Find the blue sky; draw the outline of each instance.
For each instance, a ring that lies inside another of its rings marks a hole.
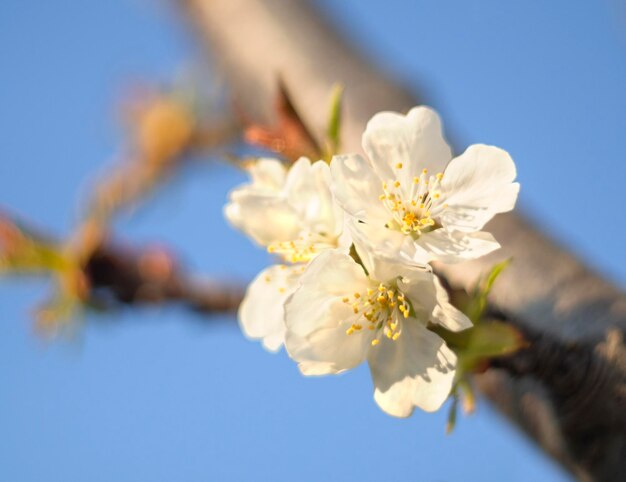
[[[46,292],[45,282],[25,280],[0,282],[0,481],[318,480],[523,481],[531,479],[562,482],[566,476],[483,402],[476,416],[462,419],[454,436],[444,436],[445,412],[398,421],[381,413],[371,399],[371,383],[366,368],[336,378],[304,379],[284,353],[273,357],[243,337],[230,319],[217,319],[209,324],[176,308],[145,309],[87,318],[75,337],[46,343],[33,334],[29,310]],[[623,134],[626,123],[626,21],[617,1],[579,2],[465,2],[323,0],[319,2],[345,34],[412,87],[424,91],[461,147],[479,141],[509,149],[517,163],[522,187],[521,208],[552,235],[622,286],[626,286],[626,245]],[[38,5],[9,0],[0,5],[0,205],[60,235],[67,232],[76,220],[82,191],[115,154],[121,133],[115,121],[115,101],[132,81],[169,79],[197,52],[192,39],[165,5],[136,0],[42,2]],[[249,279],[269,261],[266,256],[224,223],[220,211],[228,190],[242,180],[239,174],[207,163],[186,170],[149,203],[118,220],[119,237],[137,243],[158,241],[174,245],[190,268],[213,275]]]

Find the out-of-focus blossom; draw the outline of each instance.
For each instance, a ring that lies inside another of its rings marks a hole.
[[[237,188],[230,194],[230,201],[225,208],[225,215],[230,222],[272,253],[279,255],[285,264],[272,266],[260,274],[250,285],[239,311],[239,317],[243,331],[251,338],[262,340],[265,347],[272,351],[279,349],[283,342],[284,324],[283,304],[289,294],[295,290],[304,265],[323,251],[340,247],[348,248],[351,242],[343,236],[343,212],[334,202],[330,188],[330,173],[328,165],[323,161],[311,163],[307,158],[301,158],[289,168],[279,161],[272,159],[259,159],[248,166],[251,182]]]

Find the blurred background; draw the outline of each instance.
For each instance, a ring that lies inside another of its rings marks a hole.
[[[35,279],[0,279],[0,481],[330,480],[509,481],[565,481],[567,475],[481,400],[476,415],[460,419],[452,436],[444,436],[447,410],[399,421],[385,415],[373,404],[370,376],[365,367],[338,377],[305,379],[284,353],[272,356],[244,338],[231,317],[202,318],[174,306],[125,310],[87,316],[71,335],[48,341],[33,330],[33,307],[47,295],[49,283]],[[552,236],[620,286],[626,287],[626,191],[621,184],[626,172],[623,148],[626,120],[626,6],[617,0],[591,2],[405,1],[316,0],[320,8],[347,38],[440,111],[447,130],[462,147],[479,141],[506,148],[516,161],[522,186],[520,208]],[[62,238],[73,229],[90,186],[118,154],[124,134],[119,123],[118,103],[130,85],[168,82],[206,56],[174,3],[132,0],[40,2],[36,4],[4,0],[0,8],[0,208]],[[269,260],[266,254],[225,224],[221,211],[229,190],[244,179],[240,171],[200,158],[182,169],[149,199],[115,220],[116,237],[136,244],[151,243],[174,247],[190,270],[220,279],[249,281]]]

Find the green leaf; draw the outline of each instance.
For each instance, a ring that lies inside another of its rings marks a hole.
[[[486,280],[484,286],[483,290],[488,294],[491,290],[495,281],[511,261],[511,257],[497,264],[493,267]]]
[[[476,324],[480,323],[485,313],[488,303],[488,296],[496,280],[512,260],[508,259],[493,266],[491,270],[487,276],[477,283],[477,285],[470,296],[470,300],[464,310],[463,310],[473,323]]]
[[[342,112],[343,86],[339,84],[335,84],[332,89],[328,121],[326,131],[326,158],[328,162],[339,150],[341,145],[341,122]]]
[[[470,334],[466,347],[459,351],[459,364],[462,368],[463,372],[470,372],[480,367],[481,363],[485,360],[493,357],[509,355],[526,346],[526,342],[521,334],[517,329],[510,325],[502,322],[491,321],[479,324],[469,330]]]
[[[451,434],[456,426],[458,405],[459,398],[457,393],[455,392],[451,395],[452,401],[450,407],[445,431],[447,435]]]
[[[488,304],[488,296],[496,280],[511,260],[507,260],[495,265],[487,275],[477,282],[475,287],[467,297],[456,297],[456,304],[471,320],[474,326],[461,332],[451,332],[438,325],[429,325],[429,329],[444,339],[446,343],[458,356],[458,362],[454,385],[449,396],[452,400],[445,433],[451,433],[456,425],[458,406],[460,402],[466,415],[475,411],[476,397],[469,376],[472,372],[476,372],[487,367],[490,358],[509,355],[526,346],[527,342],[516,328],[503,322],[489,321],[484,320]]]
[[[493,357],[509,355],[526,346],[526,342],[520,332],[514,327],[506,323],[484,320],[485,313],[488,305],[488,296],[496,280],[511,260],[507,260],[495,265],[488,274],[476,285],[462,311],[470,318],[474,326],[461,332],[451,332],[440,326],[429,326],[430,329],[444,339],[446,343],[459,357],[458,374],[459,383],[463,382],[465,374],[480,370]],[[467,393],[470,397],[467,402],[472,405],[471,394],[466,388],[461,386],[460,389]]]

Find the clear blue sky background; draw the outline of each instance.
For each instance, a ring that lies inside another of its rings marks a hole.
[[[46,284],[36,281],[1,281],[0,296],[0,481],[344,480],[494,481],[567,480],[557,468],[483,402],[476,416],[462,419],[454,436],[444,437],[445,412],[398,421],[381,413],[371,399],[372,386],[365,368],[336,378],[304,379],[284,353],[273,357],[249,341],[226,319],[208,326],[176,308],[147,309],[88,319],[75,339],[45,343],[33,335],[29,310],[46,292]],[[521,207],[549,232],[622,286],[626,286],[624,156],[626,101],[626,13],[618,1],[572,2],[567,0],[511,2],[492,0],[468,2],[324,0],[322,4],[344,32],[410,85],[424,89],[460,143],[486,142],[507,148],[517,161],[522,186]],[[4,0],[0,8],[0,205],[62,235],[75,223],[80,191],[116,150],[121,136],[114,120],[114,103],[130,80],[169,78],[194,52],[193,42],[165,7],[138,0],[31,2]],[[269,261],[263,253],[225,225],[220,213],[227,191],[241,180],[239,174],[207,165],[188,170],[152,201],[117,223],[120,236],[135,242],[160,241],[176,245],[191,268],[208,273],[249,279]]]

